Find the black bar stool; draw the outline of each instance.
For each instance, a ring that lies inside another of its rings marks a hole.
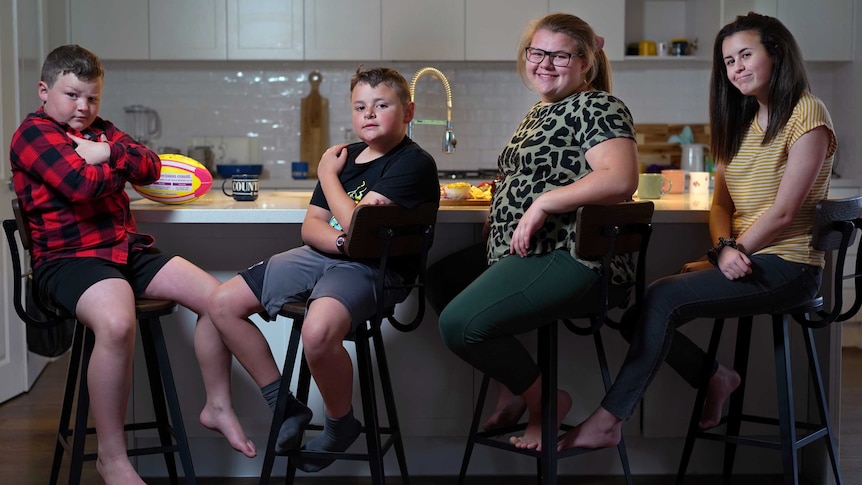
[[[604,324],[614,324],[607,317],[607,310],[626,305],[632,286],[621,287],[611,284],[611,260],[618,255],[637,256],[635,287],[635,304],[639,306],[645,285],[646,253],[651,233],[651,219],[654,209],[653,202],[629,202],[613,205],[592,205],[579,207],[577,215],[576,238],[576,251],[581,257],[601,260],[600,278],[591,290],[580,300],[573,302],[573,314],[561,316],[561,320],[567,328],[577,334],[593,336],[605,391],[611,387],[611,380],[600,330]],[[557,460],[587,453],[597,450],[577,448],[556,452],[558,434],[556,393],[558,377],[557,323],[553,322],[538,329],[538,362],[542,375],[542,452],[519,449],[498,437],[525,430],[525,423],[503,428],[478,431],[490,381],[487,375],[483,376],[457,484],[464,485],[474,445],[480,444],[536,458],[538,481],[544,485],[555,485],[557,481]],[[627,484],[632,485],[632,480],[624,440],[622,439],[617,447]],[[588,318],[591,325],[580,327],[572,321]],[[573,426],[563,424],[562,429],[567,430]]]
[[[411,322],[402,324],[394,316],[394,307],[384,308],[382,298],[378,298],[376,314],[347,338],[355,343],[364,421],[362,431],[365,437],[367,451],[363,453],[294,451],[288,455],[285,483],[294,483],[296,469],[292,458],[325,458],[341,460],[368,461],[370,469],[371,481],[374,485],[385,484],[383,460],[385,454],[394,447],[400,470],[402,484],[410,484],[400,425],[397,416],[393,390],[381,332],[381,324],[385,318],[398,330],[411,331],[417,328],[424,316],[425,301],[424,292],[425,270],[428,251],[432,243],[437,210],[437,204],[425,204],[413,210],[391,205],[363,206],[356,209],[345,246],[347,254],[356,259],[379,259],[380,272],[377,281],[377,296],[396,287],[387,286],[383,277],[390,258],[407,256],[416,258],[419,270],[416,281],[396,288],[418,289],[418,308]],[[300,337],[306,309],[306,302],[285,303],[280,314],[294,321],[283,366],[279,394],[268,438],[260,481],[260,485],[269,485],[276,454],[275,447],[279,430],[284,418],[293,371],[299,352]],[[296,397],[307,404],[311,378],[304,353],[301,358]],[[382,427],[378,413],[373,364],[370,345],[372,340],[388,424]],[[309,425],[307,429],[322,430],[321,425]]]
[[[846,199],[821,201],[817,206],[813,233],[812,248],[819,250],[837,252],[832,291],[832,310],[823,311],[824,301],[822,296],[803,302],[784,313],[771,314],[778,403],[778,418],[751,415],[743,413],[743,402],[750,349],[753,315],[739,316],[733,368],[741,375],[741,384],[731,396],[728,415],[723,417],[719,425],[726,425],[724,433],[713,430],[701,430],[698,424],[708,388],[704,385],[698,391],[688,430],[676,483],[683,484],[696,438],[725,442],[723,470],[725,480],[729,480],[732,473],[737,445],[742,445],[773,449],[781,452],[785,484],[798,484],[798,450],[821,439],[825,442],[835,482],[840,485],[842,481],[820,366],[812,329],[826,327],[835,322],[845,321],[854,315],[862,305],[860,279],[862,275],[862,258],[857,258],[855,274],[845,277],[844,270],[847,249],[854,241],[856,232],[862,225],[862,196]],[[794,406],[789,335],[791,317],[801,325],[820,423],[801,422],[796,420]],[[779,437],[771,440],[739,435],[744,422],[779,426]],[[711,363],[703,372],[706,383],[711,372],[711,364],[715,359],[725,319],[715,319],[705,362]],[[842,291],[843,281],[849,278],[855,279],[856,295],[854,303],[848,311],[842,313],[843,300]]]
[[[193,465],[161,325],[160,318],[175,311],[176,303],[168,300],[138,299],[136,303],[136,315],[139,325],[155,415],[154,421],[125,424],[126,431],[157,429],[161,445],[157,446],[128,449],[129,456],[163,454],[172,485],[179,482],[174,454],[178,453],[187,484],[192,485],[196,483]],[[85,453],[86,435],[95,434],[95,429],[87,426],[89,410],[89,396],[87,384],[87,370],[95,339],[94,332],[82,325],[77,324],[72,345],[49,484],[54,485],[58,482],[61,463],[65,452],[71,455],[68,485],[79,485],[83,463],[97,459],[97,453]],[[46,305],[36,294],[32,300],[43,318],[31,316],[24,303],[25,293],[23,288],[25,279],[30,288],[30,274],[24,274],[15,235],[17,230],[22,250],[29,251],[31,246],[29,229],[17,199],[12,202],[15,219],[5,220],[3,224],[12,257],[14,306],[18,315],[26,324],[38,329],[48,329],[61,324],[72,317]],[[75,412],[74,423],[70,423],[73,407]]]

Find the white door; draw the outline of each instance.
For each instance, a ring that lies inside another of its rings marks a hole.
[[[6,220],[12,216],[10,203],[12,193],[8,185],[10,172],[6,153],[11,135],[17,125],[16,106],[17,81],[16,30],[15,25],[17,16],[14,0],[0,0],[0,65],[5,66],[0,72],[0,144],[3,153],[0,165],[0,219]],[[0,299],[2,303],[0,311],[0,402],[5,401],[26,390],[26,353],[23,323],[17,318],[12,303],[12,279],[11,261],[8,248],[4,236],[0,258]]]
[[[12,134],[20,122],[23,110],[34,110],[39,104],[36,88],[46,43],[39,35],[45,30],[38,27],[44,23],[47,3],[43,0],[0,0],[0,63],[3,67],[0,71],[0,161],[0,221],[13,218],[10,202],[14,195],[10,187],[11,172],[8,159],[8,150]],[[50,360],[27,351],[25,325],[16,315],[12,300],[12,276],[11,259],[4,234],[0,248],[0,403],[28,391]]]

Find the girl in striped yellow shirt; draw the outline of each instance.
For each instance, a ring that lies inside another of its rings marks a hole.
[[[621,423],[629,418],[664,359],[695,388],[708,384],[708,394],[699,425],[704,429],[718,425],[724,402],[740,383],[739,374],[715,362],[708,383],[703,382],[704,351],[676,330],[680,326],[697,318],[717,318],[781,312],[816,295],[821,283],[824,254],[809,247],[816,203],[827,196],[836,141],[829,113],[821,101],[811,94],[800,50],[793,36],[778,19],[749,12],[724,27],[715,39],[710,93],[711,151],[717,164],[709,228],[715,245],[708,253],[708,260],[686,264],[682,273],[657,280],[647,288],[643,308],[630,319],[634,332],[627,358],[613,386],[591,417],[561,437],[558,448],[615,446],[619,442]]]

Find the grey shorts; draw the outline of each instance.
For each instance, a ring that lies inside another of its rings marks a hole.
[[[285,303],[328,297],[338,300],[348,310],[352,320],[351,332],[360,324],[375,314],[377,302],[375,283],[379,271],[377,267],[361,262],[333,257],[317,251],[306,245],[273,256],[268,260],[257,263],[240,274],[264,307],[264,317],[274,320]],[[404,300],[408,292],[404,290],[386,292],[384,303],[388,308]],[[388,271],[386,276],[388,285],[402,284],[402,278],[396,273]]]

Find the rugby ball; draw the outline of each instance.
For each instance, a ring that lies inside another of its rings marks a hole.
[[[189,157],[178,154],[160,154],[161,166],[160,178],[154,183],[143,186],[133,186],[134,190],[147,199],[166,204],[180,204],[193,201],[203,196],[211,189],[213,182],[212,176],[203,164]]]

